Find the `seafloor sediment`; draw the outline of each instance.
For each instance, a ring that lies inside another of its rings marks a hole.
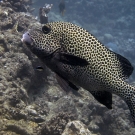
[[[41,25],[35,18],[35,17],[29,14],[31,1],[25,0],[23,9],[19,8],[17,4],[19,0],[13,1],[16,3],[11,3],[7,0],[6,3],[2,3],[0,6],[0,50],[0,135],[67,135],[111,135],[134,135],[135,131],[128,108],[124,101],[117,96],[113,95],[113,109],[109,110],[104,106],[95,101],[91,94],[85,90],[81,89],[77,92],[69,92],[68,94],[61,89],[57,83],[55,79],[55,75],[40,62],[38,58],[31,53],[22,43],[21,40],[22,34],[30,28],[36,26]],[[40,72],[41,71],[36,70],[36,66],[42,66],[44,70]],[[55,17],[55,13],[51,13]],[[107,38],[109,38],[107,34]]]

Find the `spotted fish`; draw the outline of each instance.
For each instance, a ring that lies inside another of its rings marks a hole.
[[[90,92],[95,98],[97,100],[111,110],[112,106],[112,93],[113,93],[121,97],[127,104],[130,110],[133,121],[135,124],[135,87],[128,84],[125,80],[131,75],[133,71],[133,67],[127,59],[120,55],[113,52],[106,47],[98,40],[94,36],[84,29],[78,26],[71,23],[65,22],[54,22],[43,25],[41,28],[34,28],[23,34],[22,40],[32,52],[48,66],[51,70],[57,74],[58,81],[65,90],[67,87],[72,89],[77,90],[82,87]]]

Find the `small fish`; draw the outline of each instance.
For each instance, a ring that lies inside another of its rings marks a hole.
[[[105,46],[90,33],[84,29],[78,26],[71,23],[65,22],[51,22],[53,23],[48,23],[44,25],[40,28],[32,29],[24,34],[22,40],[32,52],[48,66],[52,71],[56,73],[58,79],[57,79],[59,83],[63,89],[69,88],[77,90],[82,87],[90,92],[94,96],[96,100],[110,109],[112,108],[112,93],[116,94],[122,98],[127,104],[130,110],[133,121],[135,124],[135,87],[128,84],[125,80],[131,75],[133,71],[133,67],[127,59],[120,55],[110,50]]]
[[[59,4],[59,10],[61,15],[63,16],[65,12],[65,1],[63,0],[61,0]]]
[[[45,69],[43,67],[39,66],[38,65],[35,69],[38,71],[43,71]]]

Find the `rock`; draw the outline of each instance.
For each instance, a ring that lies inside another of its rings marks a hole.
[[[4,128],[3,129],[3,131],[1,130],[3,133],[3,135],[9,133],[9,134],[18,135],[16,134],[23,135],[37,135],[35,134],[34,133],[34,128],[36,128],[38,126],[35,122],[29,121],[28,122],[23,120],[15,121],[17,120],[11,120],[3,119],[5,120],[0,121],[0,129]]]
[[[39,9],[39,15],[40,23],[43,24],[48,23],[48,16],[47,15],[50,11],[53,5],[54,4],[45,4],[45,6]]]
[[[69,122],[67,121],[71,121],[75,119],[75,118],[74,114],[64,113],[66,112],[61,112],[59,113],[54,116],[49,115],[52,116],[44,123],[42,125],[40,132],[39,131],[38,135],[62,135],[63,129],[64,131],[66,124]]]
[[[62,135],[93,135],[88,129],[86,126],[87,125],[85,125],[81,122],[77,120],[75,121],[68,122],[66,126],[64,131],[63,131]]]
[[[105,45],[105,46],[114,52],[119,53],[119,49],[118,45],[114,44],[116,43],[110,42]]]
[[[26,109],[30,115],[37,116],[37,112],[34,108],[34,106],[30,105],[26,107]]]
[[[113,36],[111,34],[107,33],[105,35],[104,33],[104,38],[105,42],[109,42],[113,41]]]

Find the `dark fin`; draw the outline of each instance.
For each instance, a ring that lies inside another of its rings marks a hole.
[[[35,69],[38,71],[44,71],[44,68],[40,66],[37,66]]]
[[[66,64],[76,66],[87,66],[89,64],[86,60],[81,58],[77,56],[72,55],[70,54],[60,53],[60,61]]]
[[[124,79],[130,78],[129,77],[132,73],[134,69],[130,62],[125,58],[122,56],[116,53],[115,53],[118,59],[119,60],[121,65],[120,65],[122,69],[122,72],[123,76],[121,76],[125,78]]]
[[[112,109],[112,94],[110,92],[102,91],[94,91],[90,92],[94,97],[97,101],[106,106],[108,109]]]
[[[72,90],[78,91],[80,89],[72,83],[67,80],[66,79],[62,77],[57,74],[56,73],[56,77],[57,81],[61,87],[61,88],[67,92],[71,91]]]
[[[80,89],[72,83],[70,82],[68,82],[69,86],[73,89],[77,91]]]

